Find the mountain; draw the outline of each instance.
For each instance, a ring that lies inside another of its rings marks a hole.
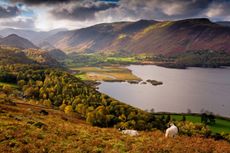
[[[93,52],[102,51],[120,51],[124,52],[157,54],[170,55],[191,50],[205,50],[210,49],[216,51],[223,50],[230,53],[230,28],[218,25],[205,18],[199,18],[197,19],[189,19],[174,21],[154,21],[142,20],[135,22],[128,22],[108,23],[100,24],[86,28],[75,30],[70,31],[60,32],[50,37],[46,40],[55,47],[60,49],[66,52],[82,52],[89,51]]]
[[[8,28],[0,30],[0,35],[4,36],[5,37],[12,34],[15,34],[19,36],[27,39],[31,41],[35,44],[37,45],[42,42],[43,42],[43,40],[50,36],[55,34],[61,31],[65,31],[68,29],[56,29],[49,31],[35,31],[29,30],[17,29]]]
[[[8,36],[0,39],[0,45],[4,45],[7,46],[14,47],[22,49],[33,48],[37,48],[33,43],[26,39],[18,36],[16,34],[12,34]]]
[[[230,27],[230,21],[224,21],[220,22],[215,22],[218,24],[223,26]]]
[[[116,39],[123,39],[126,35],[130,35],[130,36],[137,32],[142,30],[142,29],[146,28],[154,23],[156,23],[156,21],[140,20],[141,21],[133,22],[127,22],[107,23],[99,24],[94,26],[77,30],[62,32],[60,32],[48,38],[47,41],[51,44],[60,49],[64,51],[71,52],[75,51],[79,52],[87,50],[97,51],[109,48],[112,42],[116,41]],[[126,44],[126,40],[122,43]]]

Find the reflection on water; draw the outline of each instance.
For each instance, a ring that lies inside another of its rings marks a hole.
[[[190,68],[185,70],[175,69],[170,69],[156,66],[152,65],[132,65],[127,68],[132,70],[134,74],[143,79],[144,80],[151,79],[163,82],[163,85],[157,86],[153,86],[150,84],[131,84],[123,82],[120,83],[104,82],[98,87],[100,91],[128,104],[144,109],[150,110],[152,107],[157,112],[161,111],[170,112],[185,112],[189,109],[193,112],[199,113],[202,109],[207,110],[220,115],[230,117],[230,68],[221,69],[201,68]]]

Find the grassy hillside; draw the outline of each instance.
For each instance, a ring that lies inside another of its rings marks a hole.
[[[139,132],[139,136],[132,137],[127,135],[123,135],[117,130],[113,128],[102,128],[94,127],[85,122],[77,115],[67,115],[63,112],[42,106],[29,104],[28,101],[13,98],[14,103],[8,104],[0,101],[0,152],[35,153],[45,152],[66,153],[66,152],[71,153],[82,152],[80,153],[93,152],[97,153],[101,152],[120,153],[126,152],[135,153],[152,152],[157,153],[170,152],[174,153],[191,152],[215,152],[219,153],[230,152],[230,143],[223,141],[216,141],[213,139],[208,139],[197,136],[187,137],[189,136],[178,136],[175,138],[170,138],[166,139],[163,132],[157,130],[146,132],[145,131]],[[41,110],[48,112],[48,114],[41,113]]]

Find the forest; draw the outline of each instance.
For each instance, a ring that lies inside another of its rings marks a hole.
[[[30,66],[21,67],[10,66],[2,66],[0,72],[0,81],[14,84],[17,83],[19,92],[17,95],[27,99],[33,99],[39,101],[40,104],[57,109],[61,110],[68,114],[75,113],[79,114],[88,122],[94,125],[101,127],[119,127],[119,126],[141,130],[156,128],[162,129],[166,126],[159,121],[161,120],[151,116],[147,113],[139,109],[130,106],[120,102],[108,96],[98,92],[94,88],[87,85],[79,79],[72,75],[66,72],[55,69],[42,69],[38,67],[37,68],[30,69]]]

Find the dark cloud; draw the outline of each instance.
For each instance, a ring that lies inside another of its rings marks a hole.
[[[64,19],[77,20],[82,21],[95,19],[95,15],[96,16],[104,21],[104,18],[108,18],[116,20],[129,19],[133,20],[142,19],[172,20],[196,17],[206,17],[204,13],[213,3],[223,4],[227,2],[224,0],[82,0],[80,1],[71,1],[68,3],[61,5],[59,5],[52,10],[51,13],[57,19]]]
[[[118,10],[114,10],[116,11],[120,14],[122,14],[118,12],[123,12],[125,16],[129,16],[133,18],[137,18],[154,19],[162,19],[160,20],[174,19],[185,18],[194,17],[200,14],[206,9],[210,6],[209,5],[214,1],[210,0],[159,0],[144,0],[140,1],[132,0],[121,0],[120,2],[120,6]]]
[[[132,20],[145,19],[168,20],[175,20],[189,18],[208,17],[211,19],[230,19],[230,0],[139,0],[119,0],[119,6],[99,13],[100,14],[96,16],[101,16],[101,18],[110,16],[109,17],[116,21],[129,19]]]
[[[82,21],[86,20],[90,20],[95,18],[95,14],[101,11],[103,11],[108,10],[108,9],[117,7],[118,5],[114,3],[110,3],[102,1],[88,0],[84,0],[84,1],[77,3],[75,3],[73,2],[66,5],[59,6],[51,11],[51,13],[55,18],[60,19],[80,20]]]
[[[34,5],[47,4],[51,4],[49,5],[60,3],[67,3],[73,0],[11,0],[11,2],[17,3],[15,2],[20,2],[30,5]],[[75,0],[77,1],[79,0]]]
[[[19,11],[17,7],[15,6],[8,6],[4,5],[6,6],[0,6],[0,18],[8,18],[16,16],[19,14]]]

